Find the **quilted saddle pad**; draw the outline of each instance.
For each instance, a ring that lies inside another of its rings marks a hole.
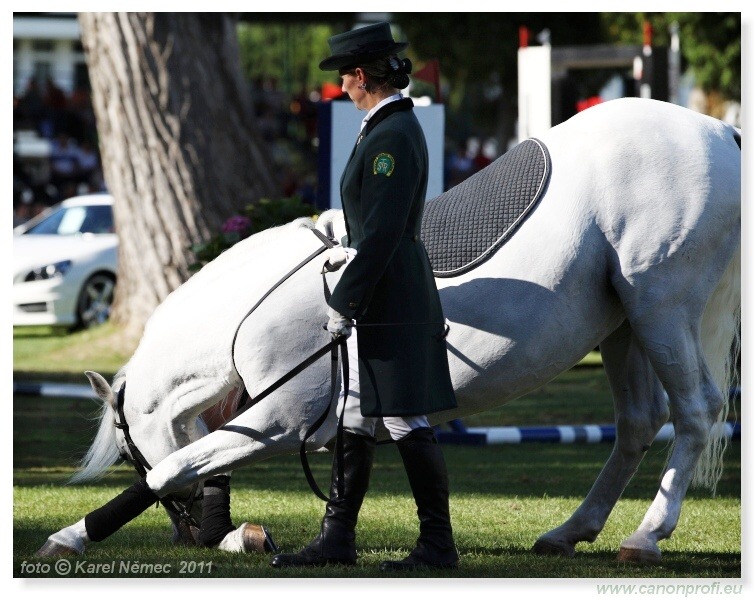
[[[541,141],[531,138],[519,144],[485,168],[451,189],[425,204],[422,226],[422,239],[427,250],[435,277],[453,277],[471,270],[492,256],[511,236],[543,195],[551,170],[549,153]]]

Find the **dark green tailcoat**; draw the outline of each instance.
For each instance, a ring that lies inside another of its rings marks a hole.
[[[340,184],[347,231],[347,244],[357,250],[357,255],[345,268],[330,300],[330,306],[347,317],[357,320],[361,411],[364,416],[400,416],[421,415],[456,407],[456,402],[449,374],[442,308],[428,257],[420,236],[428,172],[428,154],[424,136],[409,98],[387,104],[371,118],[344,171]]]

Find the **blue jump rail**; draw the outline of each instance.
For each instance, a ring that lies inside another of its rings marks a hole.
[[[615,425],[542,426],[522,427],[509,426],[505,427],[473,427],[467,428],[461,420],[457,419],[447,423],[448,431],[436,425],[435,434],[439,442],[444,444],[483,445],[532,443],[591,443],[614,442],[616,435]],[[91,399],[97,398],[90,386],[86,385],[58,383],[14,382],[13,393],[20,394]],[[739,423],[724,423],[725,435],[730,439],[740,439],[741,428]],[[671,441],[674,433],[672,424],[667,423],[661,429],[654,441]],[[731,396],[740,395],[740,389],[731,389]]]
[[[459,420],[448,423],[452,430],[446,431],[436,427],[435,432],[438,442],[444,444],[483,445],[534,443],[558,443],[562,444],[615,442],[616,436],[616,427],[612,425],[546,426],[538,427],[474,427],[466,428]],[[655,438],[655,442],[671,441],[675,435],[672,423],[665,423]],[[741,426],[737,423],[724,423],[725,435],[730,439],[740,439]]]

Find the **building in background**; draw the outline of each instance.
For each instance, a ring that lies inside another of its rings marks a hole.
[[[13,24],[13,87],[15,96],[22,96],[32,78],[42,85],[50,78],[68,95],[73,94],[76,89],[88,86],[88,78],[84,54],[80,39],[80,29],[75,13],[14,13]]]

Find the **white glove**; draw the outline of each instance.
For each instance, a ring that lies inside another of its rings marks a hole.
[[[325,251],[323,255],[326,260],[322,268],[322,273],[336,271],[342,267],[347,262],[349,257],[348,254],[343,246],[336,246]]]
[[[352,320],[342,315],[333,308],[329,308],[328,311],[329,321],[327,325],[328,330],[334,338],[343,337],[348,338],[351,334],[353,324]]]

